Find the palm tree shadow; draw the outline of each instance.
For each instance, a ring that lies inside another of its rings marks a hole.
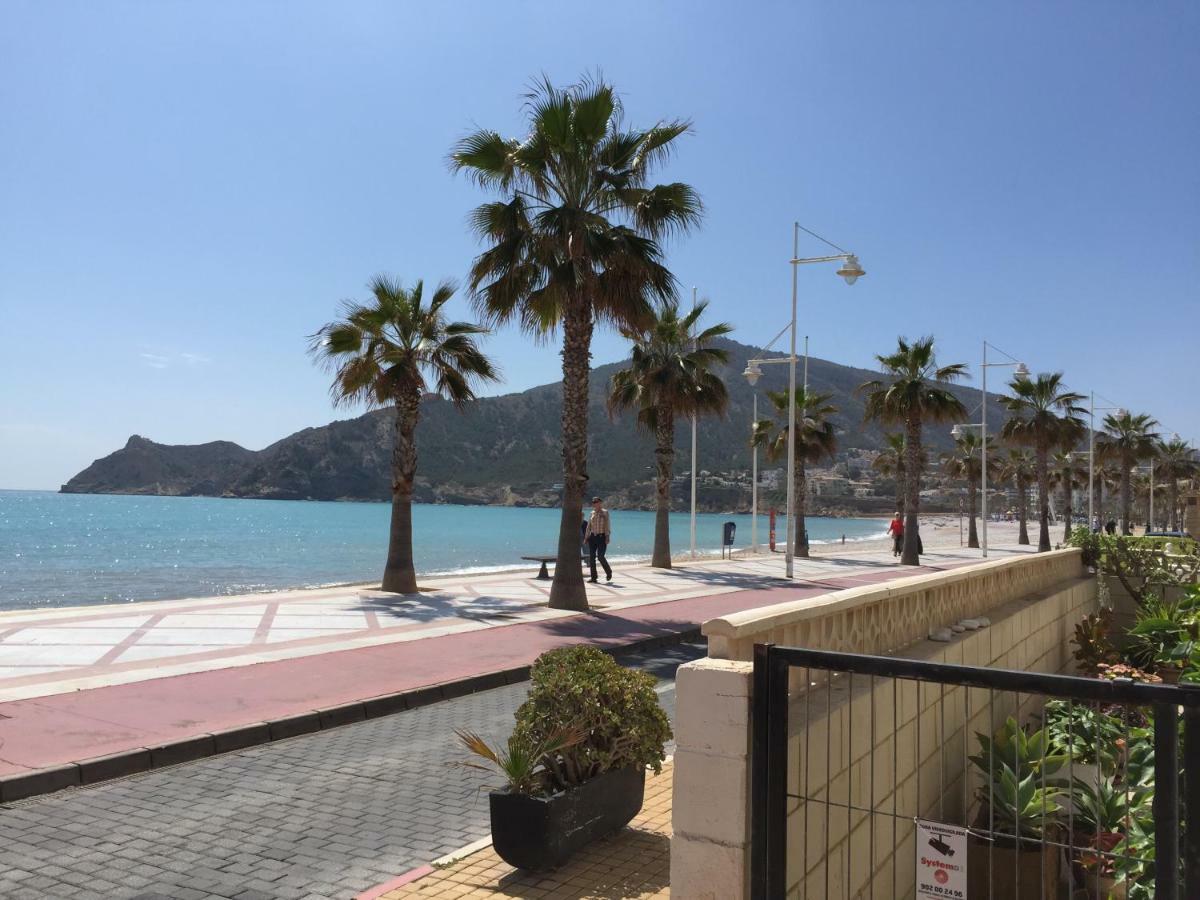
[[[419,624],[443,618],[456,618],[479,621],[484,620],[507,620],[517,618],[521,612],[544,604],[537,601],[485,596],[464,598],[456,595],[441,593],[420,593],[390,597],[373,596],[361,598],[346,609],[364,612],[372,612],[381,617]]]

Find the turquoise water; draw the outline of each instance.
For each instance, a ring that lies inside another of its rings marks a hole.
[[[389,510],[388,504],[58,494],[52,492],[0,491],[0,609],[9,609],[202,596],[314,586],[378,579],[385,559]],[[553,553],[560,516],[558,510],[444,505],[414,506],[415,553],[419,572],[427,574],[512,568],[523,554]],[[612,510],[614,536],[610,560],[648,556],[652,547],[653,513]],[[886,525],[878,520],[809,518],[808,527],[812,542],[881,537]],[[724,521],[737,522],[737,546],[750,543],[750,516],[698,515],[697,544],[701,550],[717,551]],[[689,515],[672,515],[673,550],[677,553],[689,547]],[[767,539],[767,517],[761,516],[759,541]],[[782,543],[785,522],[776,525]]]

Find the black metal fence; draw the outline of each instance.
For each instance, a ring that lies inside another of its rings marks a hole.
[[[1200,688],[1044,674],[774,646],[755,647],[751,808],[751,893],[754,898],[958,898],[968,900],[1106,900],[1112,898],[1200,899]]]

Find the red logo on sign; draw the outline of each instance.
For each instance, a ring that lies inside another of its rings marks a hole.
[[[940,870],[935,871],[934,876],[935,880],[940,884],[945,884],[949,879],[948,874],[944,870]]]

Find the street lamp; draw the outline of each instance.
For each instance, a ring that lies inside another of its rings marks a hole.
[[[983,345],[982,370],[982,387],[981,422],[977,424],[954,425],[950,434],[956,439],[962,436],[964,428],[980,428],[982,440],[981,457],[981,481],[982,485],[981,512],[982,525],[981,544],[982,557],[988,557],[988,491],[987,468],[987,374],[990,367],[1012,367],[1017,379],[1023,381],[1029,378],[1030,372],[1025,364],[1013,358],[984,340]],[[988,362],[988,347],[1010,358],[1011,362]]]
[[[789,367],[787,467],[787,525],[786,578],[794,578],[794,549],[793,530],[795,526],[795,439],[796,417],[795,413],[797,313],[798,287],[798,265],[827,262],[842,263],[837,272],[850,286],[865,273],[855,255],[795,222],[793,231],[792,284]],[[807,258],[799,258],[799,234],[802,229],[839,252],[835,255]]]
[[[753,391],[752,444],[752,514],[751,533],[752,551],[757,553],[758,547],[757,532],[758,510],[757,498],[758,488],[758,449],[754,439],[754,427],[758,420],[757,403],[757,391]],[[743,374],[753,389],[763,374],[761,366],[765,364],[782,363],[790,361],[787,357],[780,358],[750,358]],[[773,346],[792,325],[788,324],[763,348],[763,352],[770,351]]]

